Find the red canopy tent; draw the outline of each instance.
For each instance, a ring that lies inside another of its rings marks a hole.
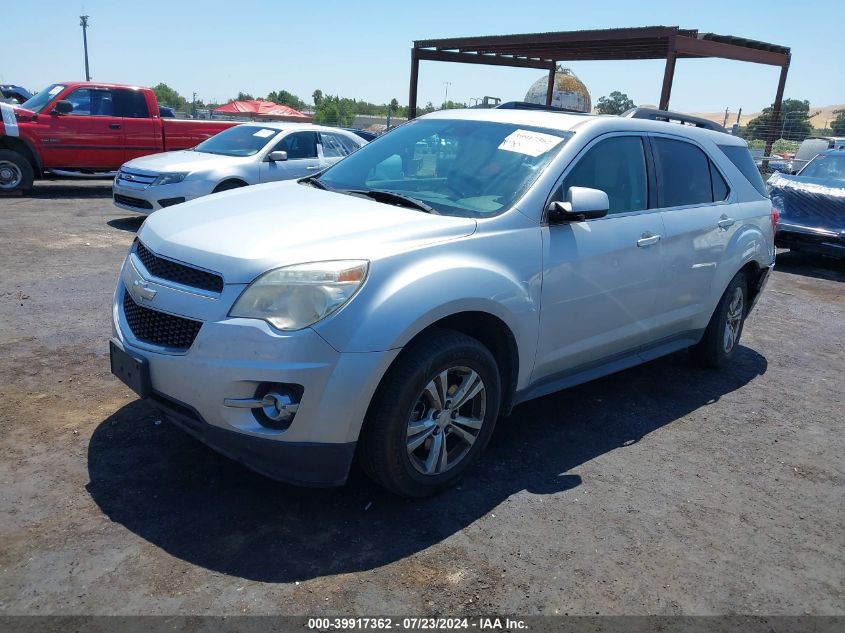
[[[278,104],[264,100],[246,100],[242,101],[234,101],[214,109],[214,113],[249,117],[255,119],[266,119],[296,122],[311,122],[313,118],[288,106]]]

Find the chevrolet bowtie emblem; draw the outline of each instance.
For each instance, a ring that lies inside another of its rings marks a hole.
[[[156,296],[157,292],[156,290],[151,288],[141,281],[135,280],[133,283],[133,288],[135,292],[133,294],[137,295],[139,299],[150,301]]]

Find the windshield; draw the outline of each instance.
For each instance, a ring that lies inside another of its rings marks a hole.
[[[804,167],[799,176],[826,179],[845,180],[845,152],[841,155],[822,154],[817,156]]]
[[[239,125],[223,131],[198,144],[193,150],[200,152],[235,157],[245,157],[254,155],[267,145],[271,139],[277,135],[281,130],[250,125]]]
[[[66,87],[64,85],[56,84],[52,84],[23,103],[21,107],[37,113],[40,113],[49,102]]]
[[[318,177],[321,184],[330,189],[345,192],[389,191],[421,201],[440,214],[470,217],[490,217],[508,209],[534,181],[571,136],[571,132],[473,120],[422,119],[405,124],[365,146]]]

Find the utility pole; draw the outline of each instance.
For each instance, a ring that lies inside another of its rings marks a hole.
[[[725,114],[723,122],[723,127],[725,127],[726,126],[729,114],[729,108],[726,107]]]
[[[80,16],[80,25],[83,30],[84,53],[85,63],[85,71],[86,81],[90,81],[91,79],[89,68],[87,40],[88,15]]]
[[[192,97],[192,118],[197,118],[196,103],[196,92],[193,92]]]
[[[446,105],[446,104],[448,100],[448,91],[449,87],[451,84],[451,82],[446,81],[442,83],[444,83],[445,87],[444,103],[443,105],[445,109]]]

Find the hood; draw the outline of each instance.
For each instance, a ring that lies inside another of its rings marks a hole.
[[[335,259],[376,259],[414,247],[470,235],[475,231],[477,221],[467,218],[440,216],[348,195],[321,190],[292,180],[249,187],[213,195],[155,212],[142,225],[138,236],[149,249],[161,255],[223,274],[226,283],[248,283],[265,271],[285,265]]]
[[[31,121],[36,117],[36,113],[32,111],[18,106],[0,102],[0,136],[19,136],[18,123]]]
[[[845,182],[835,180],[783,175],[775,174],[768,182],[772,203],[778,210],[781,222],[837,232],[845,231]]]
[[[229,165],[241,165],[255,160],[255,156],[247,157],[232,157],[185,150],[154,154],[134,159],[124,164],[127,169],[158,173],[167,172],[190,172],[223,167]]]

